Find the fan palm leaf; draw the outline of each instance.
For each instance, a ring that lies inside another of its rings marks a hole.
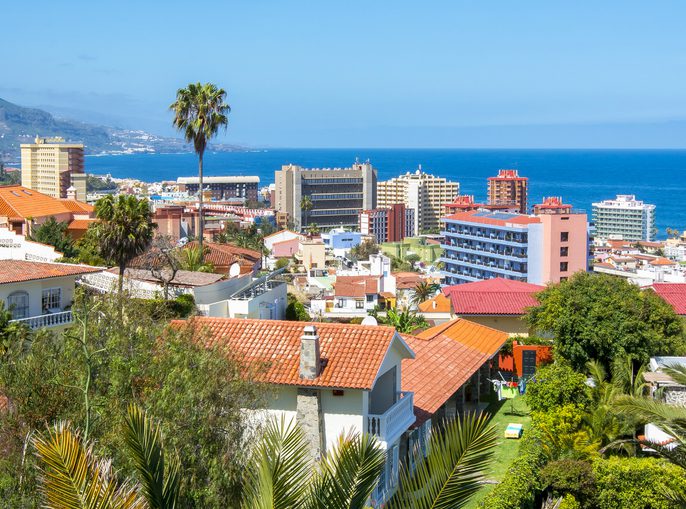
[[[463,418],[446,422],[442,430],[432,433],[430,438],[427,457],[423,456],[418,450],[414,451],[416,468],[413,473],[405,467],[401,468],[399,489],[390,500],[389,507],[393,509],[434,509],[462,507],[481,486],[484,475],[484,470],[490,462],[496,441],[495,427],[488,424],[487,415],[467,414]]]
[[[94,456],[91,446],[83,443],[79,434],[71,430],[67,424],[63,422],[58,424],[48,431],[47,436],[36,436],[33,440],[41,466],[41,484],[40,489],[44,502],[44,507],[51,509],[142,509],[146,507],[144,501],[139,496],[134,485],[127,483],[119,483],[112,471],[110,462],[98,459]]]
[[[178,502],[180,483],[180,473],[178,460],[172,459],[165,462],[161,433],[159,426],[138,407],[134,405],[129,405],[124,427],[124,439],[132,457],[140,479],[141,489],[150,509],[174,509]]]

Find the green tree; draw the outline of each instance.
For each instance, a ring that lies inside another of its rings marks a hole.
[[[199,228],[198,241],[202,250],[204,228],[203,195],[203,158],[208,141],[217,135],[220,128],[227,129],[230,107],[226,102],[226,91],[210,83],[202,84],[198,82],[189,84],[186,88],[178,89],[176,100],[170,107],[174,114],[173,125],[179,130],[184,132],[185,141],[192,143],[198,159],[199,195]]]
[[[180,262],[180,268],[187,271],[212,273],[214,270],[214,266],[210,263],[204,261],[204,253],[208,250],[199,244],[198,245],[188,246],[184,247],[181,251]]]
[[[311,317],[310,316],[305,309],[304,305],[298,301],[294,294],[289,293],[287,297],[287,306],[285,312],[285,319],[291,321],[310,321]]]
[[[308,224],[309,220],[309,212],[313,207],[312,199],[308,196],[302,196],[300,203],[300,207],[304,214],[304,219],[303,223],[304,223],[301,227]]]
[[[65,222],[59,222],[53,217],[51,217],[40,225],[32,228],[28,238],[33,241],[53,246],[58,251],[62,253],[67,259],[75,256],[79,253],[75,248],[73,239],[67,232],[68,224]]]
[[[416,305],[427,300],[433,296],[439,288],[438,289],[436,284],[432,284],[424,280],[422,280],[416,284],[413,290],[414,294],[412,298],[412,303]]]
[[[320,233],[320,229],[316,223],[312,223],[308,225],[307,230],[308,235],[312,236],[316,236]]]
[[[652,291],[644,291],[624,279],[606,275],[579,272],[567,281],[549,287],[538,295],[540,305],[530,309],[527,318],[534,330],[551,332],[555,338],[556,355],[568,360],[574,369],[582,372],[588,360],[599,360],[608,371],[614,358],[628,355],[640,363],[646,363],[651,356],[677,354],[684,351],[683,321],[674,313],[672,308]]]
[[[428,326],[426,319],[421,315],[409,310],[403,310],[399,313],[397,308],[391,308],[386,310],[385,316],[378,313],[380,309],[369,310],[369,315],[374,317],[379,324],[393,327],[400,333],[410,334],[417,329],[424,328]]]
[[[372,240],[367,240],[351,248],[351,256],[353,260],[360,261],[368,260],[372,254],[378,254],[380,251],[378,244]]]
[[[94,225],[99,245],[99,250],[102,258],[115,262],[119,270],[119,294],[123,289],[123,282],[126,265],[137,256],[143,253],[150,244],[156,225],[152,220],[148,201],[131,195],[120,195],[116,197],[109,195],[97,201],[95,207],[95,212],[99,222]]]
[[[569,365],[559,362],[540,367],[536,371],[535,378],[527,384],[526,395],[527,402],[532,411],[545,412],[554,408],[570,404],[576,405],[580,408],[585,408],[589,402],[588,389],[585,375],[574,371]]]

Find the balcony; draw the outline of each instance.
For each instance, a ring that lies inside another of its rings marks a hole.
[[[60,326],[68,325],[73,322],[72,311],[64,311],[62,312],[54,313],[19,319],[11,320],[11,322],[25,324],[30,328],[35,330],[36,329]]]
[[[398,400],[385,412],[381,415],[368,414],[367,419],[367,433],[374,435],[381,441],[387,444],[391,444],[415,422],[413,399],[413,392],[400,392]]]

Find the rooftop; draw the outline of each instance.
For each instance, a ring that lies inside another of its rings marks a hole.
[[[538,305],[535,294],[544,290],[544,286],[500,278],[492,279],[445,287],[442,292],[451,299],[453,310],[457,315],[524,315],[529,307]]]
[[[205,286],[216,283],[225,277],[225,274],[220,274],[179,270],[170,284],[175,286],[188,287],[196,287]],[[125,278],[155,283],[160,283],[159,278],[155,278],[150,270],[144,269],[127,268],[125,271]],[[114,267],[107,271],[114,274],[119,274],[118,268]]]
[[[448,216],[444,219],[493,225],[496,226],[512,226],[524,225],[541,222],[540,217],[502,212],[494,212],[486,210],[471,210],[469,211],[459,212]]]
[[[91,213],[94,209],[91,205],[73,200],[67,200],[57,199],[34,190],[29,189],[22,186],[16,185],[14,186],[0,186],[0,216],[26,219],[30,217],[36,218],[63,214],[68,213]]]
[[[233,245],[208,242],[203,243],[205,251],[204,260],[212,264],[216,267],[229,266],[237,262],[246,262],[255,263],[261,260],[261,256],[259,252],[250,249],[238,247]],[[186,249],[199,246],[197,241],[190,241],[183,247]]]
[[[199,317],[190,322],[176,320],[171,323],[176,327],[182,327],[190,323],[207,330],[204,336],[206,346],[230,352],[249,362],[263,365],[264,369],[257,376],[258,380],[269,384],[371,390],[373,386],[387,352],[395,339],[400,340],[393,327],[267,320]],[[314,326],[320,339],[322,365],[319,376],[312,380],[300,378],[300,359],[301,337],[306,326]],[[414,356],[407,348],[406,357]]]
[[[25,260],[0,260],[0,284],[4,284],[22,282],[68,276],[74,276],[89,273],[101,272],[104,269],[85,265],[66,264],[58,263],[27,261]]]
[[[336,296],[364,298],[367,294],[375,294],[378,292],[379,284],[379,276],[338,276],[334,284],[334,292]]]
[[[438,295],[417,305],[420,312],[427,313],[451,313],[451,302],[449,298],[442,293],[439,293]]]
[[[664,300],[671,305],[676,313],[680,315],[686,315],[686,283],[654,283],[652,286],[653,290]]]

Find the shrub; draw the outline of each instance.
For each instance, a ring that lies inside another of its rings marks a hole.
[[[310,321],[311,318],[305,309],[303,304],[298,301],[293,294],[288,294],[288,303],[285,312],[285,319],[291,321]]]
[[[598,492],[595,507],[602,509],[646,508],[657,509],[667,509],[679,506],[667,498],[669,492],[683,494],[686,490],[686,476],[682,468],[653,458],[627,458],[613,457],[606,460],[599,460],[594,463],[593,468]]]
[[[543,486],[547,489],[551,491],[554,496],[571,496],[575,503],[583,505],[594,498],[595,494],[595,482],[592,463],[585,461],[566,459],[549,462],[541,471],[541,481]]]
[[[275,265],[275,269],[278,270],[287,267],[291,261],[287,258],[281,258],[276,261]]]
[[[576,372],[568,365],[557,362],[556,363],[540,367],[536,372],[535,379],[527,384],[526,400],[532,411],[547,411],[555,407],[570,404],[574,404],[584,408],[589,403],[588,389],[585,375]]]

